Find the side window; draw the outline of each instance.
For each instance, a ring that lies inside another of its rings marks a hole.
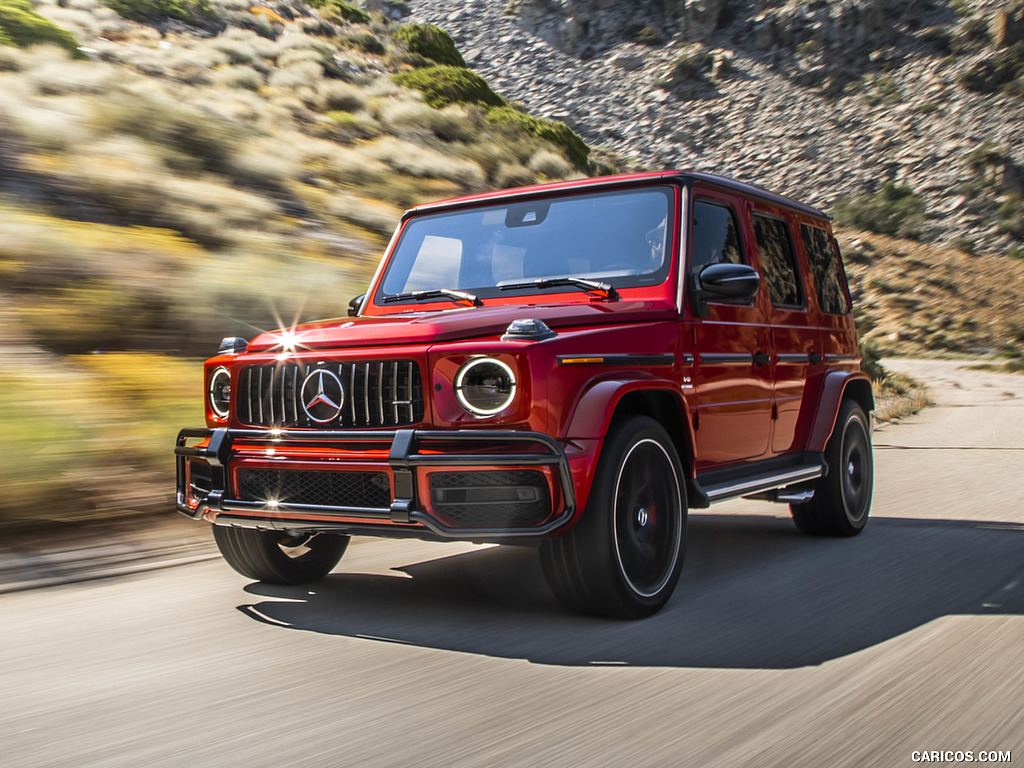
[[[744,263],[736,217],[731,208],[724,205],[699,200],[694,202],[694,211],[692,231],[692,273],[697,274],[707,265],[717,263]]]
[[[804,303],[789,226],[783,220],[759,214],[753,214],[753,223],[757,245],[771,302],[774,306],[791,307],[802,307]]]
[[[803,244],[809,260],[819,305],[824,312],[832,314],[848,314],[850,310],[839,255],[832,240],[824,229],[803,224],[801,229]]]

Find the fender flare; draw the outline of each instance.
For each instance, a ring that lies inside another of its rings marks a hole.
[[[832,371],[825,375],[814,420],[810,432],[806,451],[820,453],[824,451],[828,440],[831,436],[842,400],[847,397],[847,393],[861,405],[868,414],[874,410],[874,400],[868,375],[860,371]]]
[[[695,438],[687,401],[674,383],[664,379],[615,378],[598,381],[584,389],[574,406],[563,433],[563,439],[602,439],[606,436],[614,414],[621,401],[629,395],[639,392],[651,393],[671,398],[679,412],[679,426],[678,435],[685,443],[685,455],[681,452],[680,457],[685,466],[692,461],[692,450],[695,443]],[[669,433],[677,432],[669,426]]]

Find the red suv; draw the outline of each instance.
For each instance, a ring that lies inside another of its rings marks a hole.
[[[574,181],[491,193],[417,207],[405,215],[366,293],[350,303],[349,318],[320,321],[244,339],[229,338],[205,367],[207,429],[185,429],[178,436],[177,510],[208,521],[226,561],[244,576],[267,582],[297,584],[322,578],[336,566],[352,534],[538,545],[545,575],[561,603],[577,611],[620,617],[649,616],[667,603],[683,563],[688,509],[739,496],[789,503],[797,527],[810,535],[852,536],[866,525],[872,492],[871,387],[860,366],[846,277],[826,213],[735,180],[690,172],[662,172]]]

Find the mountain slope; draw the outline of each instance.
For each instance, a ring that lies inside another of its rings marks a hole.
[[[511,98],[518,99],[535,113],[567,121],[594,145],[603,145],[652,167],[690,167],[735,176],[831,209],[841,197],[877,191],[886,180],[910,187],[926,204],[925,218],[913,233],[925,241],[952,244],[986,254],[1024,253],[1024,43],[1024,9],[984,0],[846,0],[795,2],[721,0],[615,3],[604,0],[467,0],[411,0],[414,17],[443,25],[454,37],[471,65]]]

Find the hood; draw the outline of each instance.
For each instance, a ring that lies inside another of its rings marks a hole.
[[[674,318],[677,313],[674,305],[665,301],[620,301],[606,302],[469,307],[440,311],[403,313],[395,315],[332,319],[299,325],[289,329],[261,334],[248,345],[247,352],[277,351],[286,346],[296,350],[377,346],[416,345],[500,336],[512,321],[521,318],[534,318],[542,320],[554,330],[580,326],[648,322]]]

